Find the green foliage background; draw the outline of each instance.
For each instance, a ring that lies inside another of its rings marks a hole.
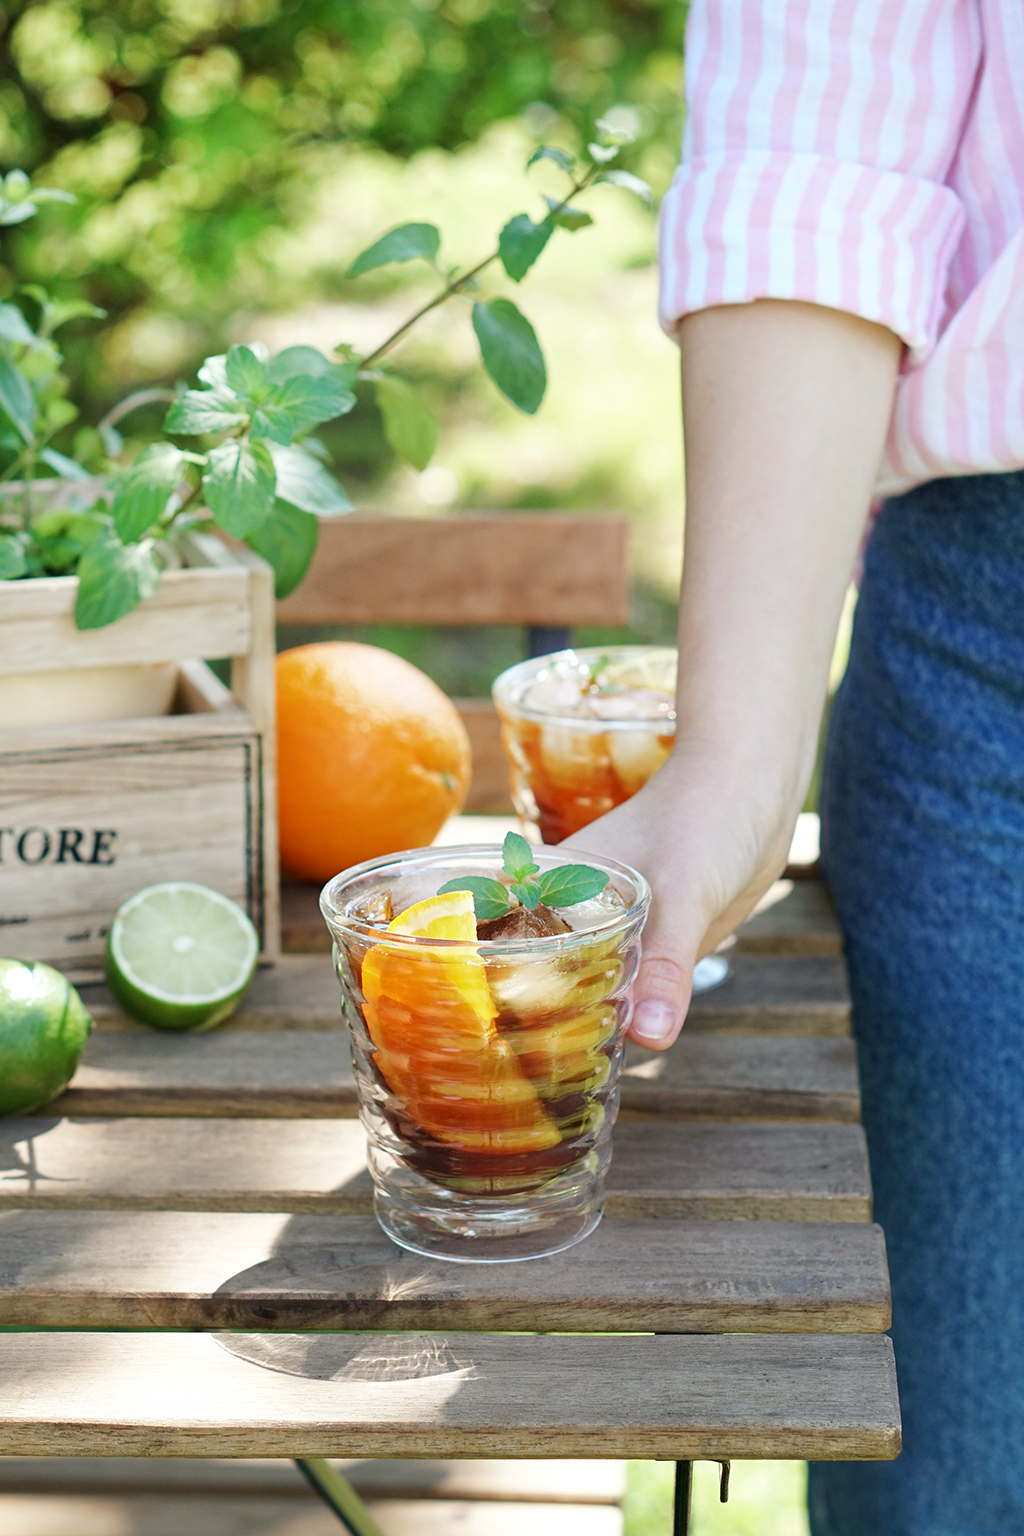
[[[572,142],[613,104],[631,107],[640,136],[623,163],[663,187],[674,165],[680,115],[678,84],[683,14],[674,0],[437,0],[93,0],[41,0],[9,7],[0,95],[0,164],[30,169],[35,179],[76,192],[80,203],[12,234],[4,245],[0,295],[27,280],[85,294],[111,314],[108,333],[129,315],[151,320],[154,357],[146,377],[160,377],[160,315],[186,317],[191,345],[178,348],[164,374],[182,373],[221,342],[229,315],[279,302],[283,284],[292,305],[339,290],[343,261],[293,277],[280,265],[277,236],[308,214],[318,182],[353,145],[367,145],[404,159],[429,146],[451,150],[477,138],[493,123],[524,114],[533,130]],[[99,406],[135,382],[130,362],[85,327],[71,366],[85,373],[81,403]]]

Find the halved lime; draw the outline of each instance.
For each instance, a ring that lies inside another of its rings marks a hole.
[[[124,1010],[142,1022],[167,1030],[207,1030],[226,1019],[239,1004],[252,978],[258,958],[259,940],[252,922],[234,902],[214,890],[192,882],[174,881],[149,886],[122,904],[115,915],[108,940],[106,972],[111,992]]]

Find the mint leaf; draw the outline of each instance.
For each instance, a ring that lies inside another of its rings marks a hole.
[[[196,435],[218,433],[236,428],[246,420],[246,413],[241,403],[226,384],[202,391],[186,390],[170,408],[164,422],[164,430],[176,434]],[[204,372],[217,359],[209,359],[200,374]]]
[[[17,306],[7,303],[0,303],[0,338],[33,348],[38,348],[43,344],[30,328],[21,311]]]
[[[93,477],[81,464],[51,448],[42,448],[39,453],[39,457],[43,462],[56,471],[61,478],[73,480],[89,480]]]
[[[226,370],[226,353],[207,357],[198,371],[199,380],[211,388],[228,389]]]
[[[267,365],[268,377],[272,383],[278,384],[289,378],[299,374],[318,376],[339,367],[316,348],[304,345],[296,345],[285,349],[273,357]]]
[[[145,448],[132,465],[118,474],[113,481],[114,497],[111,511],[118,536],[125,543],[140,539],[162,515],[179,480],[186,457],[183,451],[167,443],[157,443]]]
[[[246,397],[255,404],[260,403],[270,392],[267,366],[248,346],[234,345],[229,348],[225,361],[225,375],[228,386],[237,394]]]
[[[543,145],[536,149],[527,162],[527,170],[536,162],[544,160],[551,160],[567,173],[571,171],[575,162],[574,157],[562,149],[552,146]]]
[[[106,318],[108,312],[86,300],[72,298],[49,300],[46,310],[46,327],[49,333],[75,318]]]
[[[541,891],[538,882],[532,879],[512,881],[511,889],[523,906],[530,910],[534,910],[541,900]]]
[[[555,224],[559,227],[574,232],[593,224],[593,219],[589,214],[574,210],[563,202],[547,196],[546,201],[550,210],[550,216]]]
[[[36,418],[36,402],[30,386],[5,353],[0,352],[0,406],[25,442],[32,443]]]
[[[298,586],[305,575],[317,544],[318,522],[315,516],[277,499],[267,517],[246,537],[246,543],[273,566],[275,574],[275,597],[281,600]]]
[[[389,232],[360,254],[345,273],[346,277],[354,278],[368,271],[393,262],[405,262],[419,257],[435,264],[440,244],[440,234],[436,227],[427,223],[408,223]]]
[[[595,124],[598,139],[601,144],[621,146],[634,142],[637,134],[631,129],[604,119],[598,119]]]
[[[268,445],[277,476],[276,494],[280,499],[308,513],[315,513],[321,516],[331,516],[352,511],[352,505],[343,489],[313,453],[314,440],[308,440],[304,445],[281,445],[273,442]]]
[[[510,300],[496,299],[487,304],[478,302],[473,305],[472,320],[486,370],[499,389],[511,403],[527,414],[535,414],[545,393],[547,379],[544,359],[532,325]]]
[[[131,611],[155,590],[161,572],[149,544],[122,544],[111,531],[96,537],[83,553],[78,565],[79,586],[74,613],[76,627],[81,630],[103,628]]]
[[[382,416],[387,439],[393,449],[419,470],[425,469],[433,454],[438,436],[437,423],[413,386],[405,380],[393,375],[387,375],[376,381],[376,398]]]
[[[276,489],[276,477],[273,460],[265,443],[257,440],[250,442],[228,441],[212,449],[208,458],[209,467],[202,481],[208,505],[216,523],[230,535],[246,539],[270,512]]]
[[[618,186],[635,194],[650,208],[653,203],[653,194],[649,184],[631,173],[621,169],[614,169],[604,172],[595,179],[595,184],[603,183]]]
[[[506,834],[503,844],[502,854],[504,871],[514,880],[523,880],[537,873],[540,867],[535,862],[531,844],[521,835],[511,831]]]
[[[609,881],[609,876],[601,871],[583,864],[570,864],[547,870],[540,875],[537,881],[541,898],[547,906],[566,907],[591,899],[604,890]]]
[[[452,879],[439,888],[438,894],[469,891],[473,896],[475,916],[479,922],[503,916],[509,911],[510,905],[508,890],[499,880],[475,875]]]
[[[347,376],[348,370],[335,366],[330,371],[318,374],[296,373],[281,381],[263,403],[261,413],[284,412],[291,418],[293,435],[349,412],[357,402]],[[253,431],[258,430],[254,418]]]
[[[9,580],[24,577],[28,572],[28,564],[26,558],[24,539],[16,534],[0,534],[0,580]]]
[[[542,252],[554,230],[554,224],[550,216],[537,224],[525,213],[512,218],[501,230],[498,243],[499,255],[507,275],[519,283]]]

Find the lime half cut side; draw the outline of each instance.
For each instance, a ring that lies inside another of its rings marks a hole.
[[[213,889],[192,882],[174,881],[149,886],[120,906],[111,925],[107,954],[107,981],[116,1000],[134,1019],[169,1031],[210,1029],[228,1017],[239,1004],[251,980],[258,958],[259,940],[252,922],[234,902]]]

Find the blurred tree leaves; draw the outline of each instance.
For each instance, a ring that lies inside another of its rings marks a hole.
[[[684,8],[671,0],[358,0],[40,0],[9,4],[0,77],[0,167],[24,166],[38,181],[78,194],[78,205],[48,207],[45,218],[4,231],[0,299],[26,281],[40,281],[108,309],[113,324],[127,312],[184,315],[193,324],[195,361],[218,340],[217,328],[229,312],[261,298],[273,266],[263,238],[296,217],[323,145],[371,141],[392,155],[407,156],[429,144],[454,149],[497,120],[525,112],[541,137],[561,118],[582,138],[597,117],[615,103],[634,109],[641,136],[626,158],[630,167],[648,174],[652,149],[671,163],[679,129],[678,81]],[[96,399],[119,388],[95,366],[96,327],[85,326],[73,373],[88,372]],[[181,374],[193,359],[178,356],[161,370],[158,324],[150,377]]]

